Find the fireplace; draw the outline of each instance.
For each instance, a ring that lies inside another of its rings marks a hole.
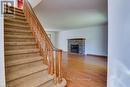
[[[79,45],[71,45],[71,52],[74,53],[79,53]]]
[[[68,52],[71,53],[83,54],[84,56],[85,52],[85,38],[75,38],[71,39],[68,39]]]

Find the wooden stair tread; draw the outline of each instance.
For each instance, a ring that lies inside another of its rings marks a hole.
[[[14,9],[18,11],[23,12],[23,10],[12,6],[9,6],[5,5],[5,7],[9,7],[10,9]]]
[[[14,15],[23,16],[25,17],[24,12],[22,11],[10,9],[7,8],[7,10],[15,12],[14,13]],[[3,9],[6,10],[6,8]]]
[[[40,53],[38,51],[37,53],[33,53],[23,54],[13,55],[5,56],[5,59],[8,60],[11,58],[11,59],[16,58],[24,58],[35,57],[40,56]]]
[[[54,82],[54,80],[51,80],[47,82],[37,87],[58,87]]]
[[[29,75],[43,70],[47,70],[47,65],[43,64],[44,63],[40,60],[41,61],[31,62],[33,63],[28,63],[20,65],[14,66],[7,68],[6,69],[7,74],[6,72],[7,79],[6,77],[7,81],[9,81],[13,80]]]
[[[15,13],[12,15],[16,15],[25,17],[23,10],[19,10],[10,8],[4,8],[6,11],[6,9],[10,11],[13,11]]]
[[[20,50],[13,50],[5,51],[5,55],[13,55],[18,54],[31,53],[39,52],[41,50],[37,49],[24,49]]]
[[[25,32],[23,33],[30,32],[28,33],[33,32],[29,29],[22,29],[10,28],[5,28],[4,32],[5,31],[9,32],[7,31],[12,32]]]
[[[15,38],[8,38],[10,37],[4,39],[6,40],[4,41],[9,42],[17,42],[15,41],[20,42],[26,42],[31,41],[35,41],[35,39],[33,38],[25,38],[27,39],[23,38],[17,38],[13,39]]]
[[[11,19],[15,19],[25,21],[27,21],[25,17],[23,17],[16,15],[9,15],[11,16],[5,15],[4,18],[6,17]]]
[[[54,82],[54,80],[53,80],[46,82],[47,83],[40,85],[42,86],[37,86],[40,87],[64,87],[62,86],[56,85]]]
[[[33,49],[38,48],[37,45],[7,45],[4,47],[5,51],[8,50],[13,50],[26,49]]]
[[[16,7],[5,5],[3,6],[6,8],[14,9],[19,11],[23,11],[23,10]]]
[[[32,36],[33,34],[29,32],[24,32],[26,33],[22,32],[4,32],[4,35],[23,35],[24,37],[24,35],[28,36]]]
[[[23,22],[28,23],[27,21],[23,20],[16,19],[15,15],[14,17],[5,16],[4,19],[5,20],[7,21],[5,22],[12,21],[17,21],[23,23]],[[23,16],[22,18],[24,18]]]
[[[25,17],[24,13],[22,12],[15,11],[15,15],[22,16],[20,17]]]
[[[7,22],[13,22],[17,23],[28,24],[27,21],[19,20],[14,18],[4,17],[4,20]]]
[[[9,23],[7,23],[7,22],[3,24],[6,26],[18,27],[29,28],[31,27],[27,25],[18,24],[10,23]]]
[[[5,42],[5,45],[15,46],[16,45],[36,45],[36,42]]]
[[[36,73],[33,74],[20,79],[15,80],[7,83],[7,87],[36,87],[54,78],[53,77],[53,76],[48,75],[48,71],[46,70]]]
[[[63,81],[59,84],[60,83],[56,84],[55,84],[54,80],[51,80],[37,87],[65,87],[66,85],[66,80],[64,79],[61,80]]]
[[[44,58],[41,56],[33,56],[31,57],[17,57],[19,58],[15,57],[11,58],[6,58],[6,66],[12,66],[22,64],[36,61],[41,60]]]

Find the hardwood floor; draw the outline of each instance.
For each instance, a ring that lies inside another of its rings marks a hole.
[[[65,79],[66,77],[67,82],[67,86],[65,87],[106,87],[107,75],[107,58],[103,57],[87,56],[83,56],[75,54],[71,54],[63,53],[63,73],[64,71],[63,75]]]

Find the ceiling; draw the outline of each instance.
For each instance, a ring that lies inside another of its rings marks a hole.
[[[39,4],[42,0],[28,0],[33,8]]]
[[[83,28],[90,26],[99,25],[106,23],[107,23],[107,0],[42,0],[34,9],[35,12],[42,24],[44,25],[45,29],[53,31],[58,30],[74,29],[78,29]]]

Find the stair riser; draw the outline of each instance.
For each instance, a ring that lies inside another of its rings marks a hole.
[[[15,11],[15,13],[14,11],[12,15],[23,17],[25,17],[24,13],[22,13]]]
[[[22,17],[16,16],[14,18],[18,20],[24,21],[28,21],[24,18],[26,17]]]
[[[32,36],[18,36],[12,35],[14,36],[9,35],[7,36],[6,34],[4,38],[7,39],[34,39],[34,37]]]
[[[29,29],[30,27],[26,25],[18,24],[13,24],[15,23],[11,24],[4,24],[4,27],[7,28],[13,28],[24,29],[22,28],[26,29]]]
[[[15,15],[22,17],[24,17],[26,16],[22,13],[15,12]]]
[[[22,13],[14,12],[14,14],[12,14],[12,15],[20,17],[24,17],[25,19],[25,15]]]
[[[5,19],[4,21],[7,23],[12,23],[17,24],[28,25],[28,23],[24,21],[22,21],[11,19]]]
[[[34,59],[24,59],[19,61],[7,62],[6,63],[6,67],[19,66],[17,65],[25,64],[37,61],[42,61],[42,59],[40,58],[36,58]]]
[[[5,50],[14,50],[27,49],[34,49],[38,47],[35,45],[32,46],[5,46]]]
[[[15,10],[14,15],[16,15],[21,17],[25,17],[24,13],[20,13],[16,11]]]
[[[24,29],[28,29],[29,27],[20,26],[8,25],[4,25],[5,28],[11,28]]]
[[[17,52],[9,51],[5,51],[5,55],[9,56],[7,55],[14,55],[23,54],[32,53],[36,53],[40,51],[36,50],[38,51],[34,50],[35,51],[30,51],[26,50],[28,51],[25,50],[23,51],[18,52],[20,51]]]
[[[39,87],[40,85],[49,81],[54,78],[52,77],[54,76],[48,76],[48,71],[47,70],[43,70],[45,71],[38,72],[28,76],[29,77],[24,77],[20,79],[15,80],[11,82],[8,82],[7,87],[15,87],[13,86],[18,87]],[[42,76],[43,76],[43,77],[42,78]],[[29,82],[29,80],[30,80],[30,81]],[[21,83],[22,82],[24,83]],[[57,87],[58,87],[58,86],[57,85]]]
[[[34,42],[36,40],[34,39],[29,39],[25,38],[27,39],[21,39],[23,38],[19,39],[15,38],[16,39],[10,38],[5,38],[5,42],[32,42],[30,41]]]
[[[24,33],[32,33],[31,29],[26,29],[22,28],[24,29],[14,28],[5,28],[4,31],[7,32],[11,32]]]
[[[32,75],[39,72],[43,71],[43,70],[42,68],[40,71],[40,69],[36,71],[31,70],[33,71],[29,70],[31,71],[28,73],[23,74],[18,76],[8,78],[8,75],[6,79],[8,79],[6,81],[8,82],[15,81],[15,80],[23,78],[29,75]],[[47,74],[47,69],[44,70]],[[36,87],[40,86],[37,84],[38,85],[34,87]],[[12,86],[6,86],[9,87],[14,87]],[[46,80],[44,83],[47,82]],[[40,84],[42,84],[41,82]],[[19,77],[20,76],[22,77]]]
[[[44,70],[47,71],[47,67],[42,66],[42,62],[41,61],[37,61],[32,63],[24,64],[24,65],[19,65],[19,66],[16,66],[16,68],[15,67],[10,67],[6,69],[6,70],[8,73],[7,73],[7,83],[8,81],[15,80],[33,74],[33,73],[36,73]],[[21,69],[19,71],[17,71],[17,73],[15,73],[17,69]],[[13,72],[11,71],[11,68],[13,71],[15,71],[15,72]],[[11,75],[10,76],[8,76],[11,73]],[[29,69],[28,67],[30,67]],[[11,72],[9,73],[9,72]],[[25,67],[25,68],[24,68]],[[20,72],[21,71],[21,72]],[[18,73],[18,74],[17,74]]]
[[[5,46],[27,46],[36,45],[36,43],[23,43],[17,42],[14,42],[10,43],[5,43]]]
[[[9,21],[19,21],[25,23],[28,21],[26,20],[20,20],[16,18],[26,19],[25,18],[25,17],[18,16],[14,16],[10,17],[6,16],[4,18],[5,22],[6,20]]]
[[[8,18],[13,19],[24,21],[26,21],[26,18],[24,17],[19,16],[15,15],[5,15],[4,17]]]
[[[4,35],[24,35],[29,36],[33,36],[33,34],[32,33],[28,33],[27,31],[27,33],[21,32],[22,33],[18,32],[20,33],[16,32],[5,32]]]
[[[36,45],[36,43],[34,42],[30,42],[32,43],[28,42],[30,43],[26,42],[27,43],[23,42],[25,43],[21,42],[5,42],[5,46],[25,46]]]
[[[32,53],[24,54],[10,55],[5,57],[5,59],[16,58],[20,59],[18,58],[23,58],[27,57],[25,58],[38,56],[41,54],[37,52],[36,53]]]
[[[23,11],[15,8],[9,7],[11,8],[5,7],[4,10],[8,9],[7,10],[9,9],[11,11],[15,11],[15,13],[24,14]]]

